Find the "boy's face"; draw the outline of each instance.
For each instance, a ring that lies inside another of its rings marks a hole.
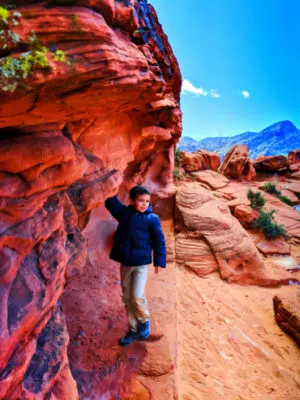
[[[149,206],[150,202],[150,195],[148,194],[141,194],[143,195],[139,195],[133,200],[131,200],[131,203],[135,209],[136,210],[142,213],[146,211]]]

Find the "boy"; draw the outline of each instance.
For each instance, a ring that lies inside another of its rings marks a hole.
[[[119,222],[110,256],[113,260],[120,262],[120,269],[122,292],[122,300],[125,306],[130,330],[119,341],[120,345],[126,346],[137,340],[147,339],[150,334],[150,316],[146,299],[144,294],[144,290],[147,279],[148,266],[152,261],[152,249],[154,254],[154,259],[155,273],[159,273],[159,268],[166,268],[166,249],[164,235],[162,231],[159,217],[152,213],[152,207],[150,204],[150,196],[151,194],[147,188],[143,186],[135,186],[130,191],[130,206],[126,206],[120,202],[117,196],[109,198],[105,201],[105,206],[116,220]]]

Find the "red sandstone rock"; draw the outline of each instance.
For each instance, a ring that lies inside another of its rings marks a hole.
[[[300,180],[300,166],[298,163],[297,166],[299,166],[298,170],[290,174],[290,176],[293,180],[294,179]]]
[[[181,235],[183,236],[186,231],[191,231],[200,238],[203,238],[210,248],[218,264],[218,268],[222,277],[232,282],[238,282],[242,284],[275,285],[279,283],[276,279],[268,278],[264,270],[264,265],[262,259],[249,236],[239,223],[231,214],[228,207],[221,202],[217,201],[211,193],[198,184],[185,184],[179,188],[176,197],[176,216],[178,229],[181,226]],[[190,238],[187,232],[186,239]]]
[[[198,150],[192,153],[184,152],[180,152],[180,156],[183,167],[187,172],[192,172],[201,170],[205,170],[207,169],[216,171],[220,164],[220,158],[218,154],[211,152],[202,150]]]
[[[276,321],[282,330],[292,337],[300,346],[300,322],[299,307],[300,303],[299,290],[300,289],[296,288],[288,295],[282,296],[276,296],[273,298],[273,302],[275,317]]]
[[[249,206],[245,205],[239,205],[234,208],[234,215],[244,227],[249,228],[251,227],[254,221],[254,220],[258,218],[258,212],[254,210]]]
[[[254,162],[248,156],[248,147],[244,145],[234,145],[229,151],[226,155],[220,167],[219,168],[219,172],[230,178],[251,180],[255,177],[256,173],[254,167]]]
[[[294,150],[296,151],[291,151],[288,153],[288,157],[287,157],[289,162],[292,166],[292,164],[300,163],[300,150]]]
[[[284,156],[278,155],[280,156],[264,156],[258,157],[255,161],[254,166],[256,170],[261,171],[278,171],[289,168],[290,163],[288,159]]]
[[[299,195],[300,195],[300,182],[296,180],[288,179],[287,182],[282,185],[282,188],[293,192],[294,194]]]
[[[257,243],[256,242],[256,246],[265,256],[277,254],[284,255],[289,255],[290,253],[290,249],[288,244],[285,240],[281,238],[277,238],[277,239],[261,241]]]
[[[15,6],[25,6],[13,10],[22,14],[15,26],[10,16],[4,28],[4,36],[11,30],[21,39],[17,44],[8,39],[6,51],[14,58],[20,57],[20,51],[27,50],[33,33],[47,50],[46,56],[50,65],[45,69],[33,68],[26,78],[18,79],[13,92],[2,90],[4,86],[13,82],[0,80],[1,110],[0,115],[0,253],[2,294],[0,328],[0,348],[1,398],[76,400],[78,395],[75,383],[71,375],[67,354],[68,335],[58,301],[70,280],[78,277],[86,263],[87,243],[80,230],[87,225],[91,209],[103,204],[105,198],[114,195],[122,183],[121,191],[128,190],[133,184],[146,182],[157,195],[171,196],[166,187],[171,185],[174,160],[174,147],[181,132],[181,112],[179,106],[181,78],[177,62],[153,8],[144,1],[134,0],[128,3],[110,0],[98,2],[93,0],[53,3],[16,0]],[[68,63],[55,60],[54,50],[64,50]],[[115,370],[111,382],[115,384],[114,377],[120,373]],[[94,378],[89,377],[90,387]],[[122,378],[117,383],[121,388]]]
[[[192,175],[198,181],[207,184],[210,188],[214,189],[218,189],[223,187],[227,185],[229,182],[229,180],[221,174],[218,173],[214,171],[210,171],[206,170],[205,171],[201,171],[193,172]]]
[[[299,203],[299,199],[298,196],[297,196],[291,191],[287,189],[283,189],[282,191],[281,189],[281,195],[287,197],[293,204],[297,204]]]

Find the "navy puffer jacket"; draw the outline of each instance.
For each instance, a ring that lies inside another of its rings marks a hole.
[[[160,220],[157,215],[152,213],[152,208],[151,204],[144,213],[137,212],[132,205],[126,206],[122,204],[117,196],[109,198],[105,201],[105,206],[116,220],[119,222],[114,240],[112,250],[109,257],[127,266],[138,266],[152,263],[152,249],[154,257],[154,266],[166,267],[166,250],[164,234],[161,228]]]

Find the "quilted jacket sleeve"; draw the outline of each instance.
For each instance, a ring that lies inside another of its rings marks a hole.
[[[122,215],[126,208],[126,206],[122,203],[119,200],[117,195],[114,196],[107,199],[106,198],[105,205],[106,208],[118,222],[119,221]]]

